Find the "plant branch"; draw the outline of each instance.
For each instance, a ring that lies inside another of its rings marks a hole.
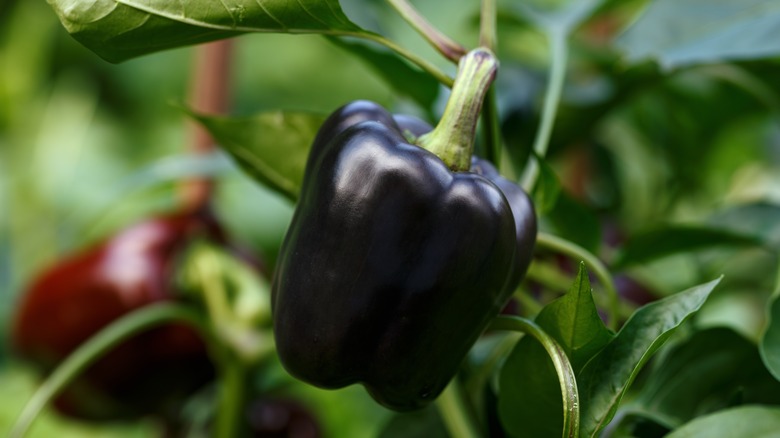
[[[23,437],[37,416],[50,400],[56,396],[79,374],[118,344],[140,332],[167,322],[182,322],[194,327],[204,336],[208,333],[199,315],[193,311],[181,305],[168,303],[163,303],[145,307],[127,314],[109,325],[93,336],[74,351],[53,371],[33,395],[24,408],[10,434],[11,438],[19,438]]]
[[[558,377],[562,395],[564,412],[563,437],[579,437],[580,407],[577,383],[573,369],[562,347],[539,326],[533,321],[514,316],[499,316],[492,321],[488,330],[509,330],[522,332],[533,336],[544,348],[552,361]]]
[[[611,330],[616,330],[620,313],[619,302],[619,298],[611,276],[605,265],[594,255],[584,248],[571,242],[541,231],[538,235],[536,244],[538,248],[544,248],[564,254],[574,259],[583,261],[589,269],[596,277],[606,293],[608,302],[607,307],[608,318],[607,325]]]
[[[434,47],[437,51],[452,62],[457,63],[461,56],[465,55],[467,51],[464,47],[444,34],[436,28],[424,17],[406,0],[387,0],[403,19]]]
[[[567,36],[565,29],[553,28],[546,31],[551,48],[551,61],[550,74],[547,86],[541,122],[534,141],[533,149],[538,157],[545,157],[548,148],[559,102],[561,97],[564,83],[568,55]],[[521,184],[527,193],[531,193],[539,174],[539,166],[535,159],[529,159],[525,169],[522,175]]]
[[[189,93],[190,107],[197,112],[213,114],[225,113],[229,107],[230,87],[230,67],[232,55],[232,40],[221,40],[196,47],[196,57],[193,69],[193,75]],[[214,190],[214,180],[210,177],[201,176],[188,179],[184,181],[181,190],[183,201],[185,208],[193,210],[201,209],[209,203]],[[209,154],[215,149],[214,141],[205,128],[194,121],[188,120],[188,135],[189,149],[193,155],[202,155]]]
[[[442,84],[448,87],[452,87],[454,80],[449,76],[435,66],[424,59],[402,47],[396,43],[380,35],[369,32],[339,32],[334,35],[341,36],[354,37],[369,40],[384,46],[398,54],[417,66],[424,71],[428,73]]]
[[[497,41],[496,30],[497,28],[496,23],[497,19],[496,2],[495,0],[482,0],[481,4],[480,19],[480,46],[495,51],[496,41]]]
[[[466,405],[463,392],[459,381],[456,376],[449,384],[442,394],[436,399],[436,405],[441,415],[447,429],[452,438],[478,438],[483,435],[480,433],[472,414]]]

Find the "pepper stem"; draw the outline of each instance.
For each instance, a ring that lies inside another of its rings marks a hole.
[[[498,66],[498,61],[489,49],[478,48],[471,51],[461,58],[450,97],[447,102],[442,118],[434,130],[418,138],[417,145],[437,155],[452,171],[467,171],[470,167],[470,162],[476,135],[477,124],[483,101],[494,79]]]

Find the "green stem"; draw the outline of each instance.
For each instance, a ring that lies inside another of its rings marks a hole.
[[[428,73],[444,85],[448,87],[452,87],[454,82],[452,78],[447,75],[435,66],[424,59],[411,52],[392,41],[380,35],[369,32],[340,32],[334,34],[340,36],[348,36],[370,40],[384,46],[400,55],[419,67],[424,71]]]
[[[497,25],[496,27],[497,17],[496,4],[495,0],[482,0],[481,4],[480,19],[480,46],[485,47],[491,50],[495,50],[497,38],[496,33]]]
[[[533,149],[538,157],[544,157],[548,149],[555,118],[564,83],[568,55],[567,36],[565,29],[551,28],[547,34],[551,47],[551,59],[550,76],[547,86],[541,123],[534,142]],[[529,194],[532,190],[538,177],[539,171],[538,163],[531,156],[522,175],[521,185]]]
[[[216,438],[234,438],[239,436],[243,422],[241,417],[244,404],[246,383],[246,370],[240,361],[227,358],[220,361],[220,399],[218,407],[215,428],[216,426]]]
[[[498,61],[488,49],[478,48],[468,53],[461,59],[453,88],[440,121],[433,130],[417,139],[417,145],[426,149],[440,157],[448,167],[454,171],[467,171],[470,167],[478,120],[485,96],[494,79],[498,66]]]
[[[452,438],[477,438],[482,436],[475,422],[472,414],[467,407],[463,395],[461,386],[456,377],[450,383],[436,401],[437,406],[447,429]]]
[[[620,313],[619,298],[611,276],[605,265],[594,255],[584,248],[571,242],[549,234],[548,233],[540,232],[537,237],[537,248],[543,248],[564,254],[574,259],[584,261],[589,270],[594,273],[607,295],[608,304],[607,309],[608,316],[607,325],[611,330],[616,330]]]
[[[467,51],[463,46],[451,39],[436,28],[429,22],[406,0],[387,0],[391,5],[408,24],[413,28],[441,54],[446,58],[456,63]]]
[[[181,305],[165,303],[145,307],[130,313],[111,323],[80,346],[73,352],[52,372],[27,403],[18,418],[10,434],[11,438],[19,438],[23,437],[37,416],[50,400],[60,393],[74,378],[115,346],[125,340],[140,332],[167,322],[183,322],[196,328],[205,335],[204,325],[198,314]]]
[[[499,123],[499,117],[496,98],[495,87],[491,86],[487,93],[482,110],[483,127],[482,131],[486,154],[485,158],[496,165],[496,168],[500,168],[502,145],[500,128]]]
[[[573,369],[562,347],[539,326],[533,321],[518,317],[508,316],[499,316],[492,321],[489,330],[509,330],[522,332],[532,336],[544,347],[552,361],[558,377],[562,395],[564,414],[563,437],[579,437],[580,407],[577,384]]]

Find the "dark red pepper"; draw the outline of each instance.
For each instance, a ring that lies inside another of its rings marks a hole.
[[[38,276],[21,298],[12,329],[12,344],[18,354],[33,363],[44,373],[48,373],[82,343],[114,320],[136,309],[157,302],[177,299],[172,278],[178,255],[192,238],[207,237],[224,240],[214,219],[203,213],[180,213],[144,221],[128,228],[101,244],[61,261]],[[83,419],[98,420],[130,419],[151,414],[164,414],[179,407],[177,403],[213,378],[214,370],[202,340],[191,328],[182,325],[168,324],[145,332],[118,346],[90,367],[57,398],[55,405],[62,413]]]

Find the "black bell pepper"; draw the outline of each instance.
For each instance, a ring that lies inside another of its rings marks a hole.
[[[346,105],[330,116],[322,126],[311,148],[300,198],[280,254],[272,290],[272,303],[277,350],[284,366],[292,375],[317,386],[331,389],[361,382],[376,400],[395,411],[422,408],[445,388],[474,342],[512,294],[522,274],[516,275],[517,261],[529,259],[535,235],[535,219],[523,219],[531,245],[518,249],[517,225],[509,200],[489,177],[468,171],[478,115],[484,93],[495,75],[496,61],[489,52],[479,49],[468,54],[462,62],[443,119],[433,131],[416,139],[420,147],[409,143],[413,129],[402,129],[392,116],[378,105],[362,101]],[[533,215],[532,208],[522,216]]]

